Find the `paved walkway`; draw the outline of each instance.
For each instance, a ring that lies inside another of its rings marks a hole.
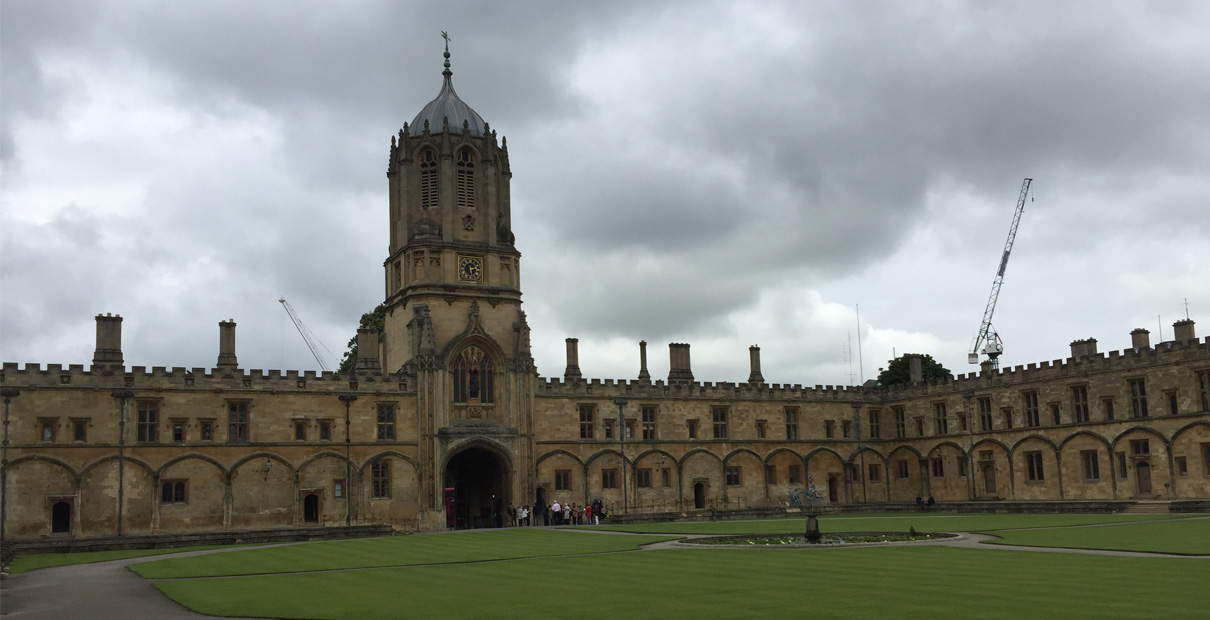
[[[87,618],[93,620],[127,620],[134,618],[173,620],[204,620],[214,618],[187,610],[161,594],[154,586],[154,581],[141,578],[126,567],[131,564],[173,557],[184,557],[229,551],[234,548],[219,549],[167,554],[88,564],[43,569],[9,577],[0,582],[0,615],[6,620],[67,620]],[[981,543],[997,538],[990,534],[958,533],[959,537],[934,541],[889,544],[944,546],[985,550],[1020,551],[1126,557],[1177,558],[1209,560],[1209,555],[1195,556],[1155,553],[987,544]],[[640,550],[609,553],[631,553],[670,548],[690,548],[673,541],[645,544]],[[619,532],[583,530],[564,530],[595,534],[615,534]],[[887,542],[853,546],[888,546]],[[692,535],[687,538],[697,538],[705,535]],[[492,562],[513,560],[486,560]]]

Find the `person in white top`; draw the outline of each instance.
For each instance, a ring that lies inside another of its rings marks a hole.
[[[552,520],[554,525],[561,525],[561,516],[562,507],[556,500],[552,506]]]

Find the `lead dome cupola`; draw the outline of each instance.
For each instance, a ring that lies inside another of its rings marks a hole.
[[[452,73],[449,60],[450,56],[447,38],[444,58],[443,85],[437,97],[424,106],[411,123],[411,131],[417,133],[423,131],[425,122],[428,122],[430,131],[441,132],[447,118],[450,134],[463,134],[464,123],[470,136],[481,137],[485,134],[485,123],[481,116],[459,98],[452,84]]]

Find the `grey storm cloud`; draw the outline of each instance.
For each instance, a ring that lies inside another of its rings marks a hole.
[[[128,364],[212,365],[218,319],[237,318],[244,367],[314,366],[276,301],[283,294],[338,355],[360,316],[381,300],[387,221],[384,171],[389,140],[440,89],[441,30],[449,30],[457,92],[510,142],[514,225],[525,260],[523,282],[541,372],[559,374],[562,337],[574,334],[601,359],[581,361],[609,376],[633,373],[632,341],[696,340],[694,359],[703,379],[743,379],[747,345],[762,337],[769,380],[839,382],[855,328],[865,334],[871,366],[905,347],[928,347],[956,371],[985,299],[1022,176],[1039,178],[1006,285],[1001,330],[1019,334],[1009,353],[1022,362],[1057,356],[1073,337],[1121,335],[1190,299],[1192,308],[1208,306],[1200,257],[1210,252],[1210,148],[1208,9],[1199,3],[951,3],[940,5],[770,2],[430,3],[157,3],[13,1],[0,5],[1,99],[0,357],[7,361],[83,362],[91,355],[91,315],[123,311]],[[847,316],[860,301],[864,327]],[[1090,310],[1089,296],[1114,300]]]

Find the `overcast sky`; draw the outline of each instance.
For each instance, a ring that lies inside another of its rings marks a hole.
[[[578,337],[584,376],[627,380],[638,375],[638,340],[648,340],[651,376],[667,376],[669,342],[691,343],[694,375],[701,381],[746,381],[749,344],[761,345],[765,380],[778,383],[847,384],[870,378],[897,352],[930,353],[955,373],[973,371],[965,359],[987,301],[1024,176],[1035,178],[994,319],[1008,366],[1068,357],[1071,340],[1095,336],[1102,351],[1129,347],[1131,328],[1148,328],[1153,342],[1172,338],[1172,322],[1190,313],[1204,337],[1210,328],[1210,5],[1200,2],[498,2],[200,2],[3,0],[0,4],[0,360],[89,364],[97,312],[122,314],[126,366],[214,366],[220,319],[238,322],[238,357],[243,368],[318,369],[277,299],[283,295],[338,358],[362,314],[381,302],[388,240],[387,161],[390,139],[441,88],[442,30],[449,30],[456,91],[510,143],[514,225],[536,361],[543,376],[562,376],[565,337]]]

